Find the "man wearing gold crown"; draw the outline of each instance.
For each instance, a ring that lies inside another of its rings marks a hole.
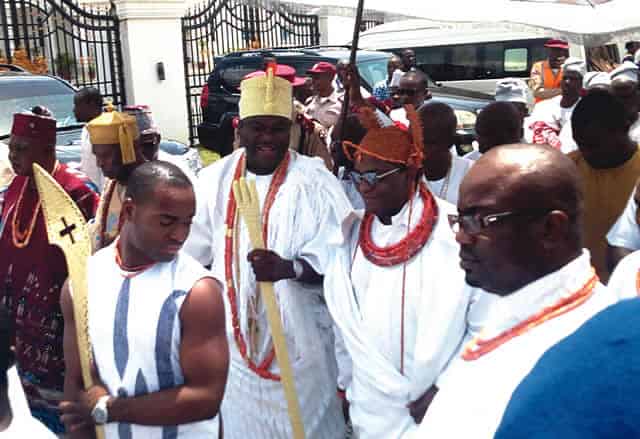
[[[347,223],[328,241],[336,255],[325,277],[325,298],[353,362],[352,380],[347,389],[351,418],[356,436],[362,439],[377,438],[397,438],[416,429],[423,415],[433,383],[455,352],[465,333],[467,310],[473,290],[465,284],[463,271],[455,264],[458,249],[454,235],[447,222],[447,215],[454,210],[449,203],[433,196],[421,171],[423,163],[422,128],[415,110],[407,105],[407,114],[411,121],[411,135],[395,126],[380,127],[370,111],[364,110],[360,113],[362,124],[369,130],[360,143],[344,142],[345,153],[355,164],[350,176],[365,201],[365,213],[363,219]]]
[[[332,324],[322,298],[321,280],[330,255],[325,241],[351,212],[350,205],[337,181],[321,161],[306,157],[288,149],[291,124],[292,87],[289,81],[275,76],[271,67],[267,74],[242,81],[241,86],[239,135],[242,148],[200,172],[197,193],[198,209],[185,250],[206,266],[212,264],[212,272],[225,281],[227,331],[231,355],[229,378],[222,408],[226,438],[236,439],[255,438],[286,439],[293,437],[287,412],[287,405],[264,305],[256,282],[273,282],[293,371],[306,437],[312,439],[344,437],[345,425],[336,391],[337,376]],[[232,192],[232,183],[242,177],[255,180],[261,206],[263,229],[268,250],[252,250],[246,225],[237,214],[237,206]]]
[[[93,250],[96,251],[110,244],[119,233],[120,215],[128,178],[135,168],[146,161],[137,144],[139,134],[135,117],[115,111],[110,106],[107,111],[92,120],[86,125],[98,167],[107,178],[102,194],[95,221],[90,224],[90,230]]]
[[[0,218],[0,298],[4,302],[14,324],[14,338],[18,368],[33,415],[42,421],[55,433],[63,433],[63,428],[58,417],[57,404],[62,397],[64,368],[62,340],[63,336],[63,320],[59,302],[61,288],[67,276],[67,269],[64,256],[59,248],[49,244],[41,203],[32,174],[32,164],[37,163],[50,173],[76,203],[87,219],[94,217],[99,197],[64,165],[57,162],[55,153],[56,137],[56,119],[27,113],[15,114],[9,144],[9,159],[16,175],[6,192],[5,199]],[[69,228],[69,238],[73,238],[73,230]]]

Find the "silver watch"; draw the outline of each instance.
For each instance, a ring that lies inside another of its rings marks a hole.
[[[92,416],[96,425],[102,425],[107,423],[108,419],[108,414],[107,403],[111,397],[108,394],[99,398],[91,413]]]

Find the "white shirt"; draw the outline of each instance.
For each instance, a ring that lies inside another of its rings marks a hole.
[[[85,125],[82,129],[81,138],[81,163],[80,168],[95,185],[101,190],[103,189],[105,182],[105,178],[101,170],[97,165],[96,157],[93,153],[89,133]]]
[[[343,94],[335,90],[334,90],[332,94],[326,97],[321,97],[317,95],[312,96],[307,102],[306,107],[306,112],[311,118],[316,120],[327,129],[337,124],[340,115],[342,106],[342,98]]]
[[[378,438],[397,438],[417,427],[406,405],[421,397],[434,382],[458,347],[465,333],[467,309],[471,299],[472,289],[466,286],[463,273],[458,264],[458,246],[447,221],[447,214],[453,212],[453,206],[436,198],[438,220],[426,245],[408,263],[387,267],[379,267],[366,259],[358,245],[360,221],[352,217],[350,227],[343,227],[345,233],[334,236],[329,242],[336,255],[325,277],[325,297],[335,323],[339,329],[352,360],[352,380],[346,392],[350,402],[350,414],[356,437],[361,439]],[[393,217],[391,225],[384,225],[376,217],[373,221],[371,235],[376,246],[387,246],[397,242],[406,236],[409,223],[409,210],[413,210],[410,223],[416,226],[423,211],[423,201],[416,195],[412,209],[408,203]],[[405,280],[404,338],[402,338],[402,312],[403,276]],[[404,375],[400,369],[404,339]]]
[[[629,132],[629,136],[634,142],[639,143],[640,143],[640,116],[636,121],[630,128]]]
[[[434,195],[451,203],[457,206],[459,191],[459,187],[464,177],[471,167],[473,166],[474,162],[464,157],[461,157],[456,154],[452,154],[451,166],[446,176],[439,180],[427,180],[427,184],[430,190]]]
[[[606,236],[610,246],[621,247],[631,250],[640,250],[640,227],[637,222],[636,218],[637,212],[637,205],[634,199],[635,189],[631,195],[627,204],[623,212]]]
[[[557,146],[564,152],[569,152],[577,148],[574,142],[570,122],[572,114],[579,100],[572,106],[565,108],[560,105],[562,98],[561,95],[537,103],[529,117],[525,118],[524,127],[525,140],[529,143],[545,143],[539,140],[535,141],[534,136],[533,125],[538,122],[543,122],[548,128],[545,135],[546,142],[553,146]],[[567,129],[562,129],[569,124]],[[558,146],[553,143],[559,142]]]
[[[8,385],[8,398],[12,413],[12,420],[9,426],[6,430],[0,432],[0,437],[8,439],[18,438],[39,439],[56,439],[57,437],[40,422],[31,415],[23,389],[15,366],[7,371]]]
[[[403,107],[399,107],[401,108],[394,109],[390,112],[389,116],[394,122],[398,122],[402,124],[406,127],[408,128],[410,124],[410,122],[407,117],[406,112],[406,111]]]
[[[520,382],[530,371],[546,350],[573,332],[595,314],[617,301],[615,295],[599,282],[591,295],[586,301],[570,311],[547,321],[506,342],[475,360],[468,361],[458,356],[450,365],[437,384],[439,390],[425,416],[417,434],[409,437],[414,438],[442,439],[459,438],[492,439],[513,392]],[[547,307],[555,305],[562,299],[579,291],[593,275],[589,252],[585,249],[582,255],[560,269],[494,302],[483,332],[483,339],[490,339],[510,329]]]
[[[638,275],[640,268],[640,251],[635,251],[625,257],[619,262],[611,276],[608,283],[607,288],[621,300],[640,296],[640,291],[638,287]]]

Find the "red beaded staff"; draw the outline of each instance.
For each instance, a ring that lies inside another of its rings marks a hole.
[[[87,260],[91,253],[91,242],[86,222],[82,213],[75,203],[64,190],[40,165],[33,164],[34,176],[43,212],[49,243],[57,246],[64,252],[69,274],[69,285],[73,293],[73,309],[76,326],[77,342],[85,390],[94,385],[90,370],[92,357],[88,329],[88,305]],[[103,426],[96,426],[96,439],[105,439]]]
[[[294,379],[283,329],[281,318],[272,283],[268,282],[260,282],[259,287],[265,301],[265,305],[276,355],[281,372],[281,381],[283,385],[294,439],[304,439],[305,435],[300,410],[299,400],[296,392]],[[255,181],[246,182],[243,177],[233,183],[233,191],[239,213],[247,226],[250,240],[254,249],[265,249],[265,244],[262,229],[259,200],[256,188]]]

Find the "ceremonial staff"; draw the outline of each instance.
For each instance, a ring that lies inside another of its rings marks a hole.
[[[349,62],[350,66],[356,66],[356,56],[358,48],[360,29],[362,22],[363,14],[364,0],[358,0],[358,4],[356,13],[355,22],[352,41]],[[337,134],[337,140],[334,142],[338,143],[342,149],[343,134],[345,121],[349,110],[350,102],[350,91],[351,83],[345,90],[343,101],[343,105],[341,109],[341,113],[339,119],[340,130]],[[334,162],[334,167],[333,172],[336,176],[338,172],[338,166]]]
[[[42,207],[49,243],[57,246],[63,251],[67,264],[69,276],[69,287],[73,297],[73,309],[76,326],[77,342],[85,390],[90,388],[93,384],[91,373],[91,360],[92,356],[88,330],[88,303],[87,260],[91,253],[91,243],[88,229],[84,216],[76,204],[50,174],[37,164],[33,164],[34,176]],[[96,426],[96,439],[104,439],[104,429],[100,426]]]
[[[281,381],[283,385],[294,439],[304,439],[304,427],[301,416],[299,401],[296,391],[294,378],[289,357],[280,314],[272,282],[259,282],[260,291],[265,300],[265,305],[277,360],[281,371]],[[233,192],[239,212],[247,227],[251,243],[254,249],[264,249],[266,244],[263,239],[259,200],[256,188],[255,181],[246,182],[245,178],[241,178],[233,184]]]

